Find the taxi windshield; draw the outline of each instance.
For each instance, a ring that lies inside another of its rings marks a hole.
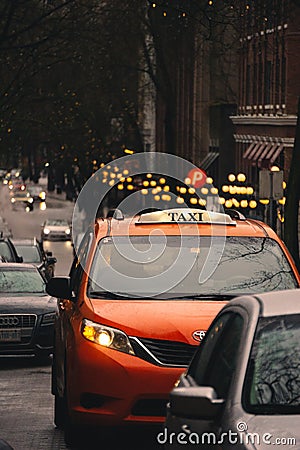
[[[132,297],[181,298],[205,297],[210,296],[215,299],[223,295],[237,295],[251,293],[260,293],[268,291],[296,288],[297,283],[290,266],[282,250],[276,241],[269,238],[201,236],[169,236],[154,235],[150,236],[129,236],[106,237],[101,240],[96,250],[91,269],[88,291],[90,297],[99,298],[106,292]]]

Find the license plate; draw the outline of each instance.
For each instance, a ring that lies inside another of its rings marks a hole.
[[[20,342],[21,340],[21,330],[15,329],[11,329],[9,330],[0,330],[0,342]]]

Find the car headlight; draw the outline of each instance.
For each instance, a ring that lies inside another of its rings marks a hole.
[[[55,311],[50,313],[44,314],[42,318],[42,325],[53,325],[55,321],[56,315]]]
[[[69,228],[65,230],[65,233],[69,235],[71,232],[71,230]]]
[[[47,228],[44,228],[43,233],[45,234],[49,234],[50,232],[51,231]]]
[[[104,325],[99,324],[86,319],[82,321],[81,331],[82,335],[88,340],[98,344],[102,346],[120,351],[126,353],[133,355],[135,354],[128,337],[125,333],[120,330]]]
[[[15,198],[13,196],[11,199],[11,203],[15,203]]]
[[[39,197],[43,200],[45,200],[46,196],[45,192],[41,191],[43,192],[40,192]]]
[[[33,199],[31,196],[29,199],[28,197],[28,202],[31,203],[33,203]]]

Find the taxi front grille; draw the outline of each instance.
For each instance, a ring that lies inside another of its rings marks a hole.
[[[189,364],[198,346],[175,341],[161,340],[142,338],[131,337],[130,340],[132,346],[137,356],[147,361],[157,365],[164,365],[178,367],[187,367]]]

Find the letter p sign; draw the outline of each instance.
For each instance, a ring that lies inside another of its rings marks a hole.
[[[195,187],[195,188],[199,188],[203,186],[205,184],[207,176],[206,172],[204,170],[197,168],[195,168],[190,171],[187,176],[191,181],[191,185]]]

